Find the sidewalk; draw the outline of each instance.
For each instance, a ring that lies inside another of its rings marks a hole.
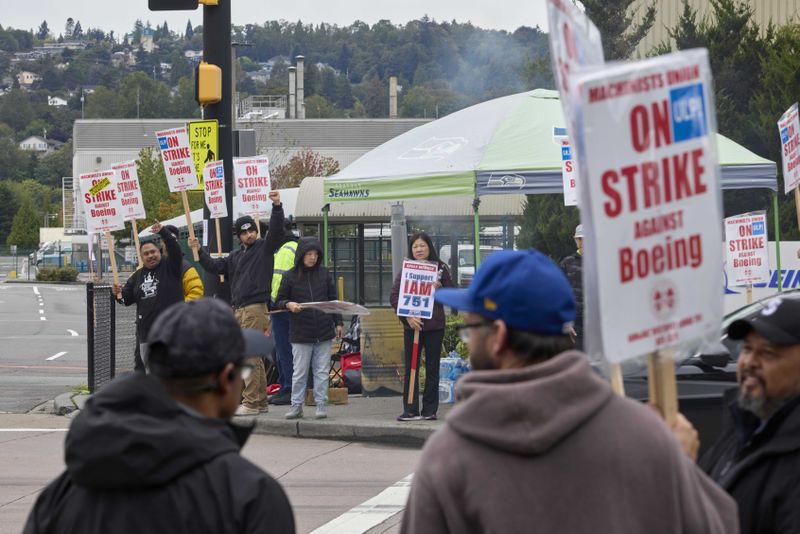
[[[318,420],[314,419],[315,408],[311,406],[304,406],[304,418],[297,420],[286,420],[285,415],[291,407],[270,405],[269,412],[255,416],[239,416],[234,418],[234,423],[245,424],[254,420],[254,434],[321,439],[386,443],[415,447],[421,447],[430,435],[444,424],[443,421],[452,406],[451,404],[440,404],[437,421],[421,421],[399,422],[395,419],[403,410],[401,397],[363,397],[359,395],[351,395],[347,405],[328,405],[328,419]],[[88,396],[77,395],[71,399],[80,409]],[[69,400],[61,396],[56,404],[56,411]],[[73,417],[77,413],[73,411],[69,416]],[[62,409],[59,413],[67,413]]]

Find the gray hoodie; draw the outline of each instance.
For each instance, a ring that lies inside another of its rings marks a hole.
[[[739,532],[735,502],[694,465],[656,414],[646,406],[614,395],[608,384],[593,374],[583,354],[571,350],[543,363],[513,370],[469,372],[457,385],[457,404],[447,418],[446,425],[432,436],[424,448],[403,519],[402,533],[527,533],[688,533],[707,534]]]

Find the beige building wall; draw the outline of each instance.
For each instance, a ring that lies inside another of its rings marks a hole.
[[[637,50],[638,54],[643,57],[654,47],[669,39],[669,29],[675,28],[683,8],[683,0],[657,0],[657,10],[655,22],[650,32],[640,44]],[[769,22],[773,22],[777,27],[786,24],[791,21],[800,22],[800,0],[745,0],[754,8],[755,16],[755,22],[761,27],[765,27]],[[713,11],[708,0],[689,0],[690,5],[698,12],[698,21]],[[644,11],[646,5],[651,3],[647,0],[639,0],[637,7],[640,13]]]

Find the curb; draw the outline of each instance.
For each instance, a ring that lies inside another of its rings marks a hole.
[[[54,400],[53,414],[60,415],[67,415],[78,409],[72,399],[74,394],[70,392],[56,396]]]
[[[373,424],[357,423],[347,423],[331,419],[318,421],[314,420],[295,420],[291,421],[258,417],[255,422],[253,434],[305,438],[384,443],[420,448],[436,429],[429,426],[417,426],[412,423],[406,424],[398,424],[389,422]]]

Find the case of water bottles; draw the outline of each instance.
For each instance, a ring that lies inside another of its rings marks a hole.
[[[453,351],[446,356],[440,359],[439,404],[447,404],[455,402],[455,388],[456,382],[460,376],[468,372],[470,369],[469,363]]]

